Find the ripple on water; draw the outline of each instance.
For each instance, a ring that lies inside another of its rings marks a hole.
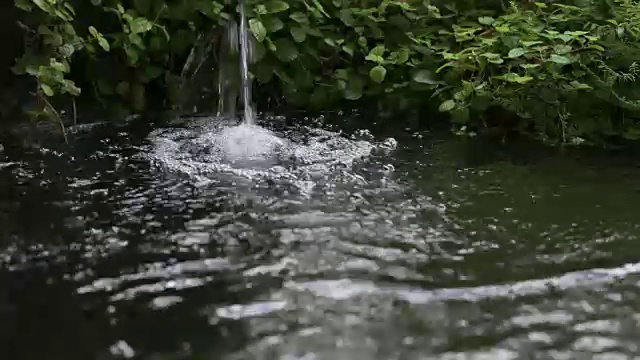
[[[351,137],[325,130],[301,127],[282,133],[255,126],[232,126],[214,123],[153,131],[142,156],[154,166],[151,173],[118,154],[115,147],[105,150],[104,158],[113,159],[113,170],[90,172],[87,165],[68,179],[68,190],[54,208],[69,230],[63,242],[39,242],[24,234],[25,251],[18,242],[3,253],[13,261],[23,255],[24,263],[62,264],[65,284],[73,284],[79,302],[108,319],[109,331],[98,330],[112,346],[95,345],[109,354],[103,358],[195,358],[197,354],[222,359],[411,359],[467,359],[576,358],[592,354],[621,358],[628,354],[640,354],[636,344],[640,320],[637,311],[639,265],[587,270],[508,283],[464,284],[465,260],[483,248],[454,229],[444,207],[418,192],[409,179],[398,179],[389,152],[395,149],[395,140],[375,141],[366,131]],[[48,331],[45,338],[82,347],[84,333],[65,340]],[[88,338],[96,326],[78,325]],[[77,303],[64,297],[60,302],[62,310]],[[26,267],[10,265],[12,272],[23,271]],[[32,169],[29,176],[36,177],[41,169]],[[95,358],[95,347],[86,358]],[[473,264],[478,269],[492,264]],[[31,191],[43,185],[36,182]]]

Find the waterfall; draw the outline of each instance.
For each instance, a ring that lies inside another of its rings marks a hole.
[[[243,122],[246,124],[254,124],[254,118],[252,106],[251,89],[251,80],[249,76],[249,69],[248,69],[250,58],[249,60],[250,53],[249,36],[246,15],[244,5],[244,0],[239,0],[240,24],[240,32],[239,36],[240,48],[240,66],[241,76],[242,98],[244,109],[244,117]]]
[[[217,116],[227,116],[235,119],[238,109],[238,102],[241,101],[244,109],[243,123],[251,125],[255,122],[251,94],[252,82],[249,72],[249,65],[252,61],[252,39],[249,33],[244,0],[240,0],[238,7],[240,22],[232,19],[227,23],[223,35],[219,37],[219,29],[213,29],[208,33],[200,33],[184,65],[178,81],[177,91],[174,95],[179,108],[195,112],[212,110],[212,99],[211,88],[205,84],[216,83],[214,93],[217,93]]]

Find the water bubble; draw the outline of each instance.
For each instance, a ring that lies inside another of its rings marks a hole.
[[[110,347],[110,351],[112,355],[122,358],[129,359],[134,357],[135,356],[135,352],[127,342],[123,340],[120,340]]]

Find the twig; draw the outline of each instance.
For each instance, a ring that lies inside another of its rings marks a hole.
[[[73,117],[73,121],[74,125],[77,125],[77,110],[76,105],[75,98],[72,98],[72,103]]]
[[[69,144],[68,143],[68,139],[66,133],[66,129],[63,122],[61,117],[58,112],[48,100],[40,93],[38,93],[38,95],[44,102],[45,106],[48,110],[52,112],[55,117],[55,120],[57,120],[61,130],[65,143]]]

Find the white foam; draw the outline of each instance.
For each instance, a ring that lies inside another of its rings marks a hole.
[[[276,153],[286,142],[269,131],[256,125],[249,125],[243,124],[238,126],[223,129],[215,139],[218,141],[213,146],[218,146],[221,153],[226,159],[231,161],[254,160],[263,160]]]
[[[302,128],[300,133],[290,134],[291,140],[257,125],[220,126],[216,125],[216,119],[211,119],[210,125],[198,125],[183,129],[164,129],[156,131],[150,135],[151,144],[147,157],[157,166],[167,171],[181,173],[202,181],[219,179],[223,175],[231,175],[253,181],[268,180],[284,180],[301,188],[310,189],[319,178],[326,180],[331,174],[348,172],[357,160],[369,155],[378,145],[370,141],[348,139],[338,133],[312,128]],[[385,141],[379,147],[388,147],[389,141]]]

